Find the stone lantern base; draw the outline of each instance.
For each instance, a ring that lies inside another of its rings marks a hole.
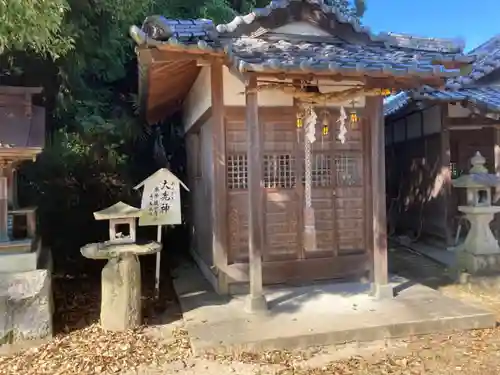
[[[472,274],[481,274],[500,273],[500,254],[475,254],[462,250],[457,252],[457,264],[460,270],[465,270]]]
[[[118,257],[110,259],[102,271],[102,292],[100,320],[102,328],[106,330],[117,331],[122,331],[138,327],[141,323],[141,277],[139,260],[135,254],[125,253]]]
[[[122,331],[138,327],[141,323],[141,278],[139,256],[157,253],[163,247],[160,243],[152,241],[144,244],[128,243],[120,244],[98,243],[88,244],[81,248],[82,255],[90,259],[109,259],[101,274],[102,289],[100,322],[103,329],[114,331]]]

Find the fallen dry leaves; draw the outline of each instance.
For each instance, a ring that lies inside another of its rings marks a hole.
[[[234,354],[207,354],[201,358],[192,358],[187,333],[181,330],[177,331],[172,341],[165,343],[149,335],[142,329],[126,332],[105,332],[96,324],[99,308],[99,279],[87,278],[80,279],[65,278],[56,288],[56,303],[58,307],[55,320],[59,333],[52,341],[35,349],[30,349],[16,355],[0,358],[0,374],[5,375],[80,375],[135,373],[145,366],[155,370],[154,374],[170,374],[170,368],[177,368],[179,373],[192,374],[193,365],[202,363],[196,375],[225,375],[234,373],[231,366],[237,363],[257,365],[259,374],[288,375],[425,375],[449,375],[459,373],[467,375],[498,375],[500,371],[500,329],[496,329],[414,337],[403,341],[407,344],[396,353],[390,354],[382,350],[372,356],[354,357],[333,361],[329,360],[318,366],[308,366],[308,361],[318,355],[324,355],[323,349],[316,348],[305,351],[272,350],[256,353],[246,352]],[[145,300],[145,315],[150,322],[156,317],[151,301]],[[220,362],[219,372],[215,373],[203,369],[207,362]],[[430,277],[437,271],[434,266],[426,268]],[[237,372],[238,375],[254,375],[254,372]],[[151,291],[145,290],[145,296],[151,295]],[[176,367],[173,362],[186,364]],[[500,302],[500,298],[494,295],[495,300]]]
[[[71,375],[116,374],[122,371],[135,369],[142,365],[160,366],[167,362],[184,359],[190,355],[190,345],[186,334],[180,330],[175,336],[175,340],[167,344],[162,343],[149,336],[140,329],[126,332],[106,332],[96,325],[92,326],[63,335],[58,336],[48,343],[39,347],[27,350],[21,353],[7,357],[0,357],[0,373],[4,375],[42,375],[46,374],[55,375]]]

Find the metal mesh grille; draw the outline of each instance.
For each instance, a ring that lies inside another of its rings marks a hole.
[[[228,189],[248,189],[248,169],[247,154],[241,154],[239,155],[228,155],[227,162],[227,171],[228,175],[227,177]]]
[[[336,171],[336,182],[338,186],[346,186],[359,185],[361,182],[360,171],[359,171],[357,158],[350,156],[341,155],[336,157],[335,161]]]
[[[283,154],[279,155],[264,155],[264,186],[267,188],[291,188],[295,186],[296,180],[294,164],[294,158],[290,155]]]
[[[332,173],[332,159],[330,155],[322,154],[314,154],[312,159],[313,163],[312,168],[312,187],[326,187],[331,186],[332,183],[331,179]]]

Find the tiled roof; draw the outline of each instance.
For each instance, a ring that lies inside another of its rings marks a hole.
[[[387,116],[396,113],[413,99],[420,100],[430,100],[447,102],[462,101],[467,101],[487,112],[500,112],[500,86],[483,86],[481,87],[464,88],[456,91],[446,90],[434,90],[428,87],[425,87],[418,91],[406,92],[400,93],[384,103],[384,115]]]
[[[500,68],[500,34],[499,34],[468,53],[468,55],[474,55],[478,59],[473,63],[471,72],[469,74],[448,79],[444,90],[438,90],[427,87],[424,87],[417,92],[413,91],[406,93],[401,93],[396,101],[388,100],[384,105],[384,114],[387,116],[395,113],[408,104],[413,99],[426,99],[448,101],[466,100],[489,111],[496,112],[500,111],[500,86],[477,86],[477,81]]]
[[[460,53],[464,47],[464,41],[457,39],[443,39],[419,37],[408,35],[384,32],[377,34],[372,33],[370,28],[360,24],[359,19],[344,14],[339,8],[325,4],[323,0],[273,0],[266,7],[254,9],[251,13],[243,16],[237,16],[230,22],[226,24],[221,24],[217,26],[217,31],[222,34],[228,33],[235,34],[240,29],[258,22],[263,19],[270,18],[273,14],[285,10],[291,10],[292,6],[298,3],[306,3],[312,6],[317,6],[324,15],[342,24],[349,24],[355,32],[366,35],[371,41],[378,42],[383,42],[392,46],[447,53]],[[282,23],[293,17],[279,17]],[[274,27],[279,26],[275,23]]]
[[[445,56],[435,53],[422,53],[397,47],[387,47],[382,44],[376,43],[368,45],[360,45],[348,43],[334,37],[328,38],[328,42],[312,42],[284,40],[280,38],[257,38],[243,37],[234,40],[228,47],[228,53],[236,67],[241,71],[262,71],[266,70],[281,71],[303,70],[308,71],[330,71],[334,73],[362,73],[366,75],[378,75],[382,73],[395,76],[402,75],[450,77],[457,74],[457,69],[447,69],[441,65],[433,65],[434,60],[441,58],[453,61],[458,56],[453,54]]]
[[[497,35],[478,47],[471,51],[468,55],[474,55],[477,57],[469,74],[451,79],[447,82],[446,87],[450,89],[457,89],[471,85],[480,79],[500,68],[500,35]]]
[[[167,45],[173,48],[209,53],[213,52],[226,53],[235,66],[241,71],[262,71],[266,70],[279,71],[327,71],[333,73],[400,76],[409,75],[419,77],[451,77],[459,74],[459,69],[447,69],[443,64],[455,62],[464,63],[472,61],[472,57],[453,52],[459,47],[448,42],[431,39],[413,39],[392,34],[392,43],[387,38],[358,44],[335,37],[301,36],[299,40],[296,35],[268,33],[260,37],[250,37],[246,36],[234,37],[216,31],[212,22],[208,20],[170,20],[160,16],[154,16],[146,19],[141,29],[133,26],[129,32],[138,45]]]
[[[500,86],[490,85],[492,86],[485,86],[468,88],[464,88],[456,91],[440,90],[430,90],[428,87],[412,94],[413,98],[418,99],[430,99],[442,101],[458,101],[465,100],[473,104],[482,108],[487,111],[496,112],[500,111]]]
[[[388,116],[397,112],[408,104],[411,99],[407,92],[401,92],[397,94],[384,99],[384,116]]]
[[[142,27],[132,26],[129,33],[132,38],[139,45],[146,45],[150,46],[159,45],[168,45],[186,49],[196,49],[205,50],[209,52],[222,48],[220,42],[215,26],[211,20],[199,19],[201,20],[180,20],[168,19],[162,16],[149,16],[143,23]]]

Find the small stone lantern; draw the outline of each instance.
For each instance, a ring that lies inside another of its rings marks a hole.
[[[496,175],[488,174],[488,169],[484,166],[485,162],[485,158],[478,152],[471,159],[472,168],[470,169],[468,174],[465,174],[453,181],[453,185],[456,187],[466,188],[467,198],[467,205],[475,207],[486,207],[491,206],[491,187],[496,185],[498,178]]]
[[[107,259],[108,261],[102,271],[101,278],[102,285],[100,323],[103,329],[115,331],[122,331],[135,328],[141,324],[141,275],[138,255],[154,254],[160,251],[162,246],[159,242],[153,241],[141,243],[136,243],[136,220],[144,213],[141,209],[130,206],[122,202],[118,202],[114,205],[101,211],[94,213],[94,219],[99,220],[109,220],[109,240],[102,242],[88,244],[81,248],[81,252],[84,257],[92,259]]]
[[[94,213],[94,218],[97,220],[109,220],[109,239],[108,244],[117,244],[136,243],[136,221],[142,214],[141,209],[133,207],[120,201],[112,206],[100,211]]]
[[[470,229],[464,242],[458,249],[457,256],[457,262],[459,266],[464,268],[471,273],[476,273],[486,271],[500,271],[500,247],[490,228],[490,223],[493,219],[495,214],[500,212],[500,206],[492,206],[491,197],[491,192],[492,188],[500,185],[500,178],[494,174],[489,174],[487,169],[484,165],[486,160],[478,151],[471,159],[472,167],[469,172],[452,181],[454,188],[465,188],[467,193],[467,205],[458,207],[459,211],[463,212],[466,218],[470,223]]]

